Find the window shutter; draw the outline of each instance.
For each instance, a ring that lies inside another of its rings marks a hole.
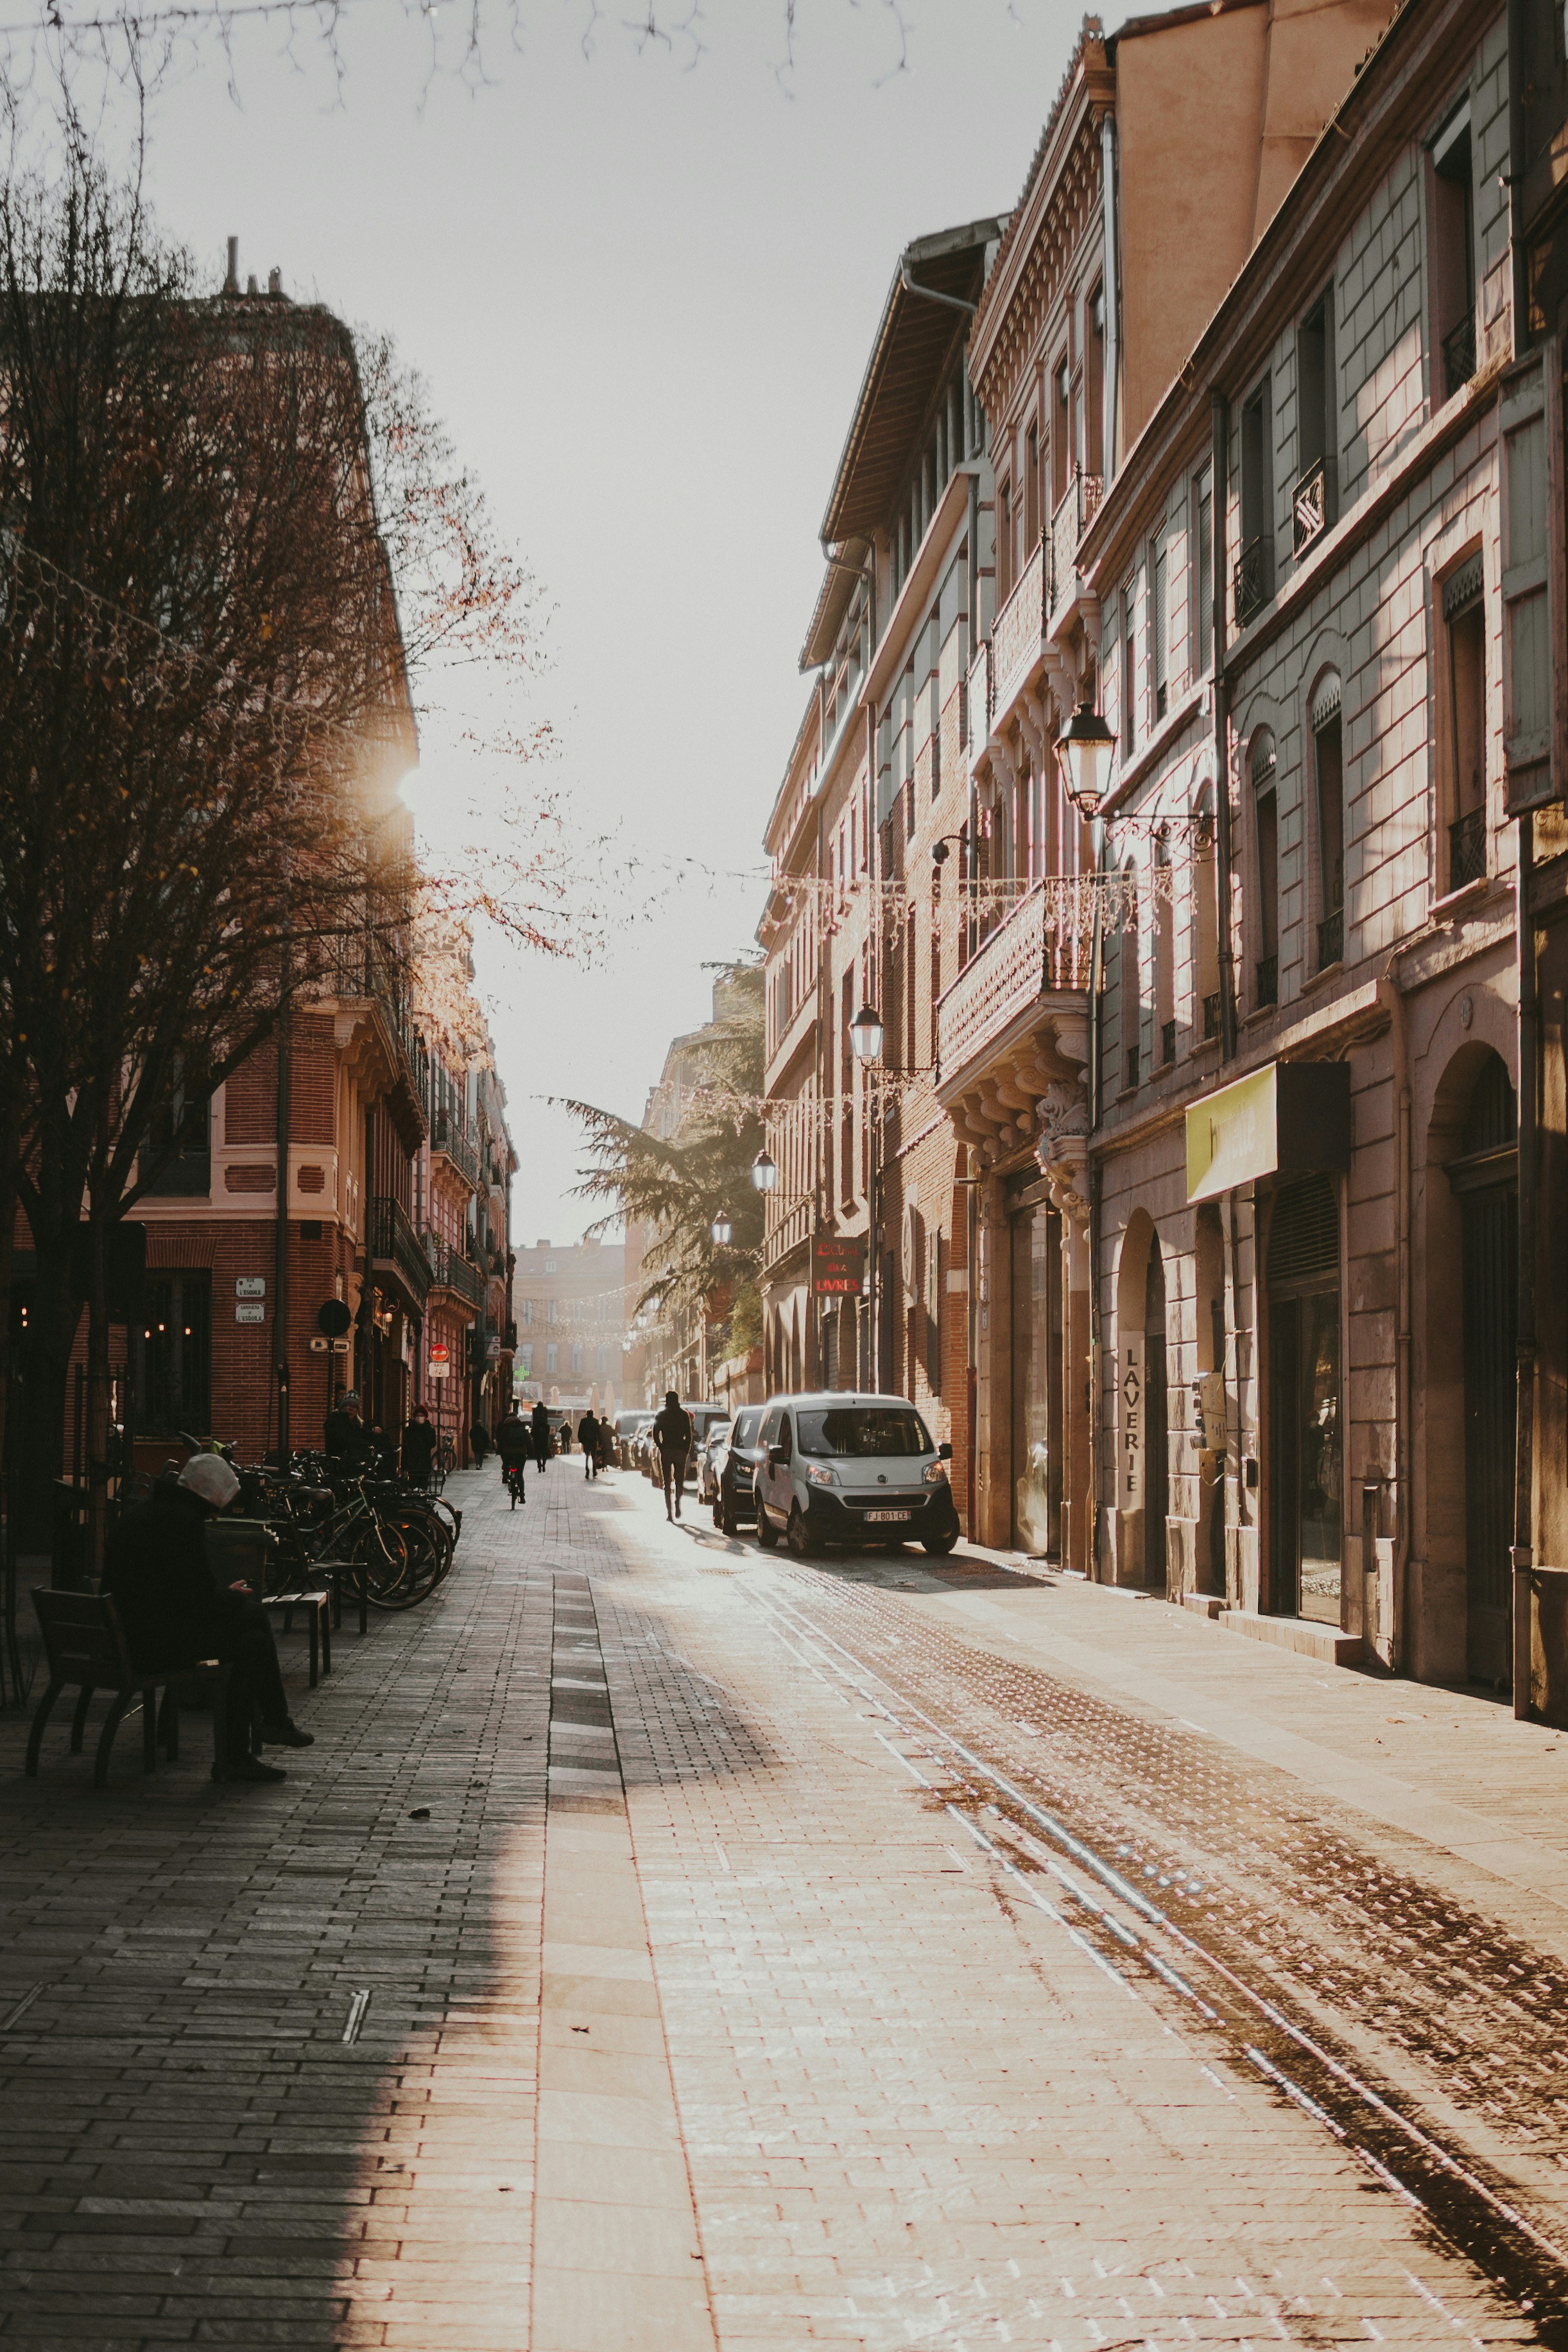
[[[1563,793],[1562,758],[1557,738],[1564,686],[1559,640],[1563,615],[1561,484],[1557,454],[1561,430],[1555,340],[1552,340],[1505,392],[1501,415],[1501,467],[1504,741],[1508,809],[1513,814],[1545,804]]]

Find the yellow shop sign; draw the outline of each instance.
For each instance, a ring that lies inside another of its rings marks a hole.
[[[1213,1199],[1233,1189],[1272,1175],[1349,1168],[1351,1127],[1350,1069],[1345,1063],[1273,1063],[1191,1105],[1185,1115],[1188,1202]]]

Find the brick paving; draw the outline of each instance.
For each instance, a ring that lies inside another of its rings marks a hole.
[[[1328,2128],[1155,1975],[1121,1967],[1040,1892],[1048,1883],[933,1759],[933,1737],[870,1688],[856,1657],[985,1723],[1003,1633],[1063,1621],[1061,1593],[1007,1585],[993,1625],[912,1557],[857,1591],[852,1570],[802,1570],[663,1517],[650,1488],[627,1476],[590,1486],[558,1464],[514,1515],[495,1481],[455,1482],[467,1514],[456,1570],[432,1605],[340,1637],[333,1676],[296,1707],[319,1738],[279,1790],[214,1788],[195,1725],[183,1762],[143,1781],[132,1722],[104,1793],[53,1729],[37,1784],[19,1778],[25,1724],[0,1717],[0,2337],[34,2347],[383,2345],[424,2352],[686,2352],[686,2347],[1088,2347],[1535,2341],[1532,2323]],[[1119,1693],[1082,1610],[1056,1679],[1146,1734],[1149,1695]],[[1405,1867],[1444,1861],[1402,1831]],[[1258,1778],[1283,1784],[1289,1762],[1251,1760]],[[1238,1871],[1257,1865],[1241,1816]]]

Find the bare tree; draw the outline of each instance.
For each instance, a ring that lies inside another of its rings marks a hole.
[[[96,1474],[101,1486],[108,1366],[108,1237],[180,1141],[171,1106],[204,1097],[253,1052],[291,995],[333,986],[345,958],[396,974],[421,912],[409,817],[397,790],[416,752],[396,586],[377,500],[379,456],[416,650],[517,660],[527,584],[465,486],[385,351],[373,358],[371,399],[349,331],[326,310],[270,299],[201,299],[188,257],[160,240],[132,188],[111,184],[76,142],[59,177],[0,183],[0,1230],[9,1236],[19,1201],[36,1255],[22,1446],[34,1527],[57,1455],[67,1375],[82,1300],[88,1303]],[[459,877],[435,883],[448,912],[463,904]]]

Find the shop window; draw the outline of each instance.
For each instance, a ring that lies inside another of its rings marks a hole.
[[[1442,588],[1442,610],[1448,657],[1448,806],[1445,872],[1440,887],[1453,892],[1485,876],[1487,858],[1485,765],[1486,727],[1485,666],[1485,611],[1481,554],[1478,550],[1449,576]]]
[[[1282,1188],[1272,1205],[1267,1255],[1269,1387],[1270,1391],[1269,1605],[1274,1612],[1335,1625],[1341,1622],[1343,1488],[1338,1203],[1332,1179],[1314,1174]]]
[[[212,1427],[211,1395],[212,1290],[209,1271],[151,1275],[146,1280],[139,1423],[151,1433],[172,1434],[181,1429],[204,1437]]]

